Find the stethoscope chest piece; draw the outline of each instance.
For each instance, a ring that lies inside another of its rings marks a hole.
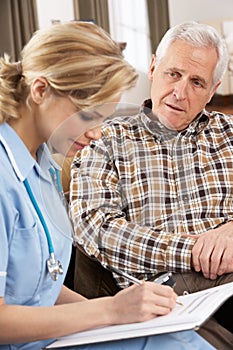
[[[59,260],[55,260],[54,256],[52,253],[49,259],[47,259],[47,267],[49,272],[52,279],[52,280],[56,281],[58,278],[58,274],[63,274],[63,269],[61,264]]]

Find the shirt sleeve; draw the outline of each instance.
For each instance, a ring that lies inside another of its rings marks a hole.
[[[134,275],[139,278],[149,278],[160,271],[169,271],[184,272],[191,269],[191,250],[195,242],[193,238],[182,238],[181,235],[176,235],[165,232],[158,232],[152,227],[142,226],[138,223],[127,221],[127,208],[130,204],[124,196],[121,186],[121,180],[113,158],[109,154],[103,143],[100,140],[97,144],[87,147],[75,157],[71,169],[70,215],[74,225],[75,240],[88,254],[96,257],[105,265],[109,264]],[[129,284],[120,277],[115,276],[120,286],[124,287]]]

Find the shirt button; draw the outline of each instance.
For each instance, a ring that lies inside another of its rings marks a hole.
[[[95,248],[90,248],[89,250],[89,254],[92,255],[94,255],[95,250],[93,249]]]

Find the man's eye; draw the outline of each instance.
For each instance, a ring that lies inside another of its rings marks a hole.
[[[201,82],[197,80],[194,80],[193,83],[196,87],[202,87],[203,86]]]
[[[176,72],[168,72],[168,74],[167,72],[168,76],[174,79],[174,78],[178,78],[179,76],[180,75]]]

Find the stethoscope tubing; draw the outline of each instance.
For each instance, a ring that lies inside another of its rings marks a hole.
[[[35,209],[41,223],[45,232],[48,244],[49,254],[54,254],[54,249],[51,236],[44,218],[42,213],[36,200],[31,188],[27,179],[27,177],[23,182],[28,194],[31,201]]]

